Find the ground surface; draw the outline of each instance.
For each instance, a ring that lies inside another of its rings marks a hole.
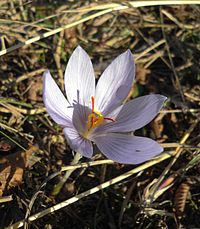
[[[103,4],[97,1],[93,3],[86,1],[81,2],[73,1],[66,3],[62,1],[40,1],[36,2],[23,1],[0,1],[0,45],[3,52],[6,48],[11,47],[6,54],[1,52],[0,63],[0,202],[0,229],[25,218],[29,203],[33,204],[30,215],[41,211],[60,202],[92,188],[99,184],[118,176],[136,167],[135,165],[103,164],[74,171],[61,191],[56,197],[52,195],[53,186],[63,177],[59,175],[52,179],[42,188],[35,201],[31,198],[43,182],[52,174],[58,171],[62,166],[69,165],[72,159],[72,153],[65,139],[61,128],[46,113],[42,99],[42,74],[48,68],[62,89],[63,87],[63,73],[70,55],[78,43],[88,52],[92,59],[97,77],[113,59],[125,50],[130,49],[134,54],[137,68],[135,84],[127,99],[151,93],[159,93],[169,97],[163,111],[149,124],[135,134],[150,137],[163,144],[166,152],[177,152],[178,157],[174,161],[170,158],[145,169],[105,189],[82,199],[66,207],[40,218],[29,224],[31,228],[100,228],[200,228],[200,196],[199,189],[200,161],[199,143],[200,137],[198,124],[200,97],[200,70],[199,66],[200,54],[200,8],[196,5],[182,6],[163,6],[134,8],[129,3],[124,3],[125,9],[110,11],[92,19],[88,17],[104,10],[95,11],[95,6]],[[55,29],[74,22],[78,24],[70,28],[54,33]],[[100,154],[95,156],[94,160],[100,160],[104,157]],[[46,38],[41,39],[42,35],[54,31]],[[160,175],[168,165],[165,175]],[[32,43],[30,38],[39,38]],[[87,162],[91,160],[81,159],[81,162]],[[76,11],[85,6],[86,10]],[[153,192],[156,182],[158,186]],[[165,179],[164,185],[160,179]],[[179,143],[183,144],[180,150]],[[81,24],[81,19],[86,20]],[[27,41],[32,44],[26,45]]]

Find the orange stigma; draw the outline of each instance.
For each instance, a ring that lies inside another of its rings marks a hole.
[[[105,117],[99,112],[97,111],[95,111],[94,104],[94,98],[92,95],[91,99],[92,103],[92,113],[88,115],[88,121],[87,126],[88,124],[88,130],[90,130],[96,127],[97,127],[102,124],[102,125],[105,124],[106,124],[106,120],[109,121],[114,122],[114,119]]]

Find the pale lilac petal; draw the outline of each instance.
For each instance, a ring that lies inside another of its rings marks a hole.
[[[131,51],[129,50],[117,57],[106,69],[103,73],[99,80],[96,88],[95,99],[95,105],[98,111],[99,110],[104,115],[109,113],[113,110],[120,104],[121,104],[128,94],[131,88],[135,74],[135,67]]]
[[[101,152],[107,157],[112,160],[120,163],[129,164],[138,164],[146,161],[149,160],[163,151],[163,148],[156,142],[151,139],[144,137],[140,137],[122,134],[112,133],[106,133],[108,134],[103,134],[95,137],[94,141]]]
[[[95,78],[92,63],[87,53],[79,46],[78,46],[73,53],[70,58],[66,68],[65,75],[65,88],[68,100],[72,105],[75,101],[83,105],[89,105],[91,102],[91,97],[94,96],[95,90]]]
[[[110,122],[106,125],[102,126],[100,131],[113,132],[127,132],[136,130],[144,126],[154,119],[162,107],[164,102],[167,98],[164,96],[157,94],[154,94],[150,95],[139,97],[125,104],[115,119],[115,122]]]
[[[98,127],[94,128],[93,132],[91,134],[93,135],[90,137],[98,135],[102,133],[109,132],[112,132],[112,128],[111,131],[110,130],[110,126],[112,127],[111,123],[112,125],[113,121],[115,121],[119,113],[123,107],[125,105],[121,105],[119,106],[103,118],[109,118],[113,120],[106,120],[104,121],[108,124],[99,125]]]
[[[73,108],[69,108],[70,105],[55,82],[51,75],[49,71],[46,71],[43,76],[43,100],[48,113],[55,122],[64,127],[73,125],[72,124],[72,118]]]
[[[116,119],[122,109],[124,105],[123,104],[119,106],[108,114],[107,116],[106,114],[106,117],[111,118],[114,120]]]
[[[64,128],[64,133],[67,140],[71,148],[75,151],[88,158],[91,158],[93,154],[93,148],[92,143],[88,140],[85,139],[81,136],[79,134],[76,130],[77,129],[71,128]]]
[[[84,135],[85,133],[88,129],[87,123],[88,121],[88,115],[92,112],[91,109],[85,106],[78,104],[74,104],[73,106],[74,110],[72,120],[73,124],[76,129],[80,134]]]

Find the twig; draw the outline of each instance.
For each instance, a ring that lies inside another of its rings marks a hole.
[[[0,52],[0,56],[5,55],[5,54],[13,51],[27,45],[31,44],[40,40],[44,38],[46,38],[62,31],[62,30],[70,28],[87,21],[103,15],[109,13],[113,11],[118,11],[127,9],[131,7],[153,6],[160,5],[169,5],[196,4],[200,4],[200,0],[185,1],[177,0],[179,1],[173,0],[169,1],[138,1],[122,2],[122,4],[115,3],[111,4],[105,4],[101,6],[97,6],[96,9],[100,9],[101,11],[98,12],[69,24],[63,26],[53,30],[43,33],[44,34],[29,39],[24,42],[18,44],[10,47],[1,51]],[[95,7],[90,7],[89,10],[91,11],[95,9]],[[105,9],[105,10],[101,10],[103,9]]]
[[[199,25],[190,25],[184,24],[178,21],[172,14],[167,11],[163,9],[160,11],[166,16],[177,25],[182,29],[194,29],[199,27]]]
[[[105,160],[101,160],[95,161],[85,162],[80,164],[74,165],[65,166],[61,168],[61,172],[69,170],[74,170],[80,168],[87,168],[87,167],[99,165],[104,164],[114,164],[115,162],[111,160],[107,159]]]
[[[163,27],[161,28],[162,32],[165,42],[166,48],[168,54],[169,62],[170,60],[171,69],[174,75],[176,84],[175,87],[176,88],[178,88],[180,94],[183,102],[185,103],[185,99],[183,91],[181,87],[180,81],[174,65],[170,50],[170,49],[167,39],[165,31]],[[161,23],[165,24],[164,23],[163,14],[161,10],[160,9],[160,13]],[[173,84],[173,81],[172,82]]]
[[[2,135],[11,141],[16,145],[20,147],[22,150],[27,151],[25,148],[12,138],[0,130],[0,134]]]
[[[18,77],[16,80],[16,83],[18,83],[22,81],[30,78],[36,75],[40,75],[47,69],[44,68],[40,68],[42,69],[38,69],[29,73],[27,73]]]
[[[59,81],[61,85],[62,90],[64,90],[64,82],[63,77],[64,79],[63,72],[61,66],[62,45],[64,35],[64,31],[63,29],[60,33],[58,40],[57,42],[57,37],[54,39],[56,39],[55,42],[57,43],[56,46],[56,50],[54,56],[55,61],[57,69],[58,69]]]
[[[56,211],[73,203],[84,197],[92,194],[104,189],[109,186],[125,179],[152,166],[165,160],[176,154],[176,151],[175,151],[171,153],[164,153],[152,160],[147,162],[142,165],[137,167],[132,170],[117,177],[101,184],[76,196],[62,202],[54,206],[44,210],[28,218],[29,221],[33,221],[46,215],[52,212]],[[102,160],[98,161],[91,162],[85,163],[83,163],[79,165],[73,165],[62,167],[61,171],[51,175],[40,187],[41,188],[45,186],[48,181],[59,174],[63,171],[69,170],[73,171],[78,168],[82,168],[103,164],[110,164],[114,163],[113,161],[109,160]],[[9,229],[13,229],[18,228],[23,226],[25,221],[23,220],[22,220],[6,228]],[[36,193],[32,198],[34,200],[40,192],[39,193],[40,189]],[[31,208],[34,201],[31,201]]]
[[[13,199],[12,195],[8,195],[10,196],[6,196],[0,197],[0,203],[3,203],[12,201]]]
[[[29,39],[22,43],[20,43],[16,45],[10,47],[1,51],[0,52],[0,56],[4,55],[15,50],[23,47],[24,46],[31,44],[40,40],[56,34],[60,32],[65,29],[67,29],[82,23],[92,19],[94,18],[102,15],[113,11],[113,9],[106,9],[108,10],[101,11],[97,13],[91,15],[82,19],[78,20],[74,22],[50,31],[46,32],[41,35],[39,35],[30,39]]]
[[[23,114],[32,115],[40,114],[46,112],[46,108],[42,107],[42,108],[29,109],[25,109],[16,107],[13,106],[14,109],[19,112]],[[0,107],[0,112],[7,113],[11,113],[11,112],[10,110],[6,108]]]
[[[72,170],[66,170],[66,172],[64,176],[59,183],[55,185],[51,194],[51,196],[55,196],[58,195],[63,186],[66,182],[67,180],[75,169],[70,169]],[[82,157],[80,153],[77,152],[74,157],[72,163],[71,161],[71,165],[73,165],[77,164]]]
[[[44,210],[38,213],[33,215],[28,218],[29,221],[34,221],[48,214],[58,210],[71,204],[85,197],[95,193],[108,187],[113,184],[117,183],[141,171],[150,167],[167,159],[174,155],[175,152],[167,152],[169,153],[164,153],[157,157],[147,162],[142,165],[135,168],[119,176],[114,178],[95,187],[86,191],[71,198],[51,207]],[[24,224],[24,220],[22,220],[6,228],[8,229],[12,229],[22,227]]]
[[[154,44],[150,47],[146,49],[134,59],[137,60],[144,56],[145,55],[149,52],[153,50],[157,47],[165,43],[165,40],[163,39],[159,41]]]
[[[160,113],[167,113],[165,114],[170,113],[183,113],[183,110],[181,109],[171,109],[169,110],[161,110]],[[184,113],[185,112],[193,113],[200,112],[200,109],[184,109]]]
[[[183,149],[179,146],[178,146],[175,151],[174,157],[172,159],[168,165],[164,170],[160,176],[157,181],[152,187],[151,192],[153,194],[151,194],[149,199],[152,200],[149,202],[153,202],[154,200],[154,196],[158,189],[161,183],[171,168],[175,163],[180,155]],[[199,121],[198,118],[190,127],[185,133],[180,142],[180,144],[184,144],[187,140],[192,132],[197,125]]]
[[[88,6],[77,9],[67,10],[62,11],[65,12],[71,13],[80,12],[88,12],[92,10],[102,10],[110,8],[117,8],[118,6],[118,9],[126,9],[130,7],[137,7],[135,8],[148,6],[167,5],[177,5],[196,4],[200,4],[200,2],[197,0],[182,0],[166,0],[158,1],[160,0],[154,1],[144,0],[146,1],[122,1],[120,5],[120,3],[110,3],[93,6],[88,7]]]

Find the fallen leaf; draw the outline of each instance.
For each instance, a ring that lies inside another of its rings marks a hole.
[[[142,197],[142,198],[145,202],[145,203],[150,205],[160,196],[164,193],[170,188],[174,185],[175,180],[176,176],[174,174],[163,181],[159,187],[155,190],[155,186],[159,180],[157,178],[153,180],[153,181],[148,184],[144,190]]]
[[[10,145],[8,142],[3,139],[1,139],[0,142],[0,151],[2,151],[6,152],[12,149],[11,143]]]
[[[18,152],[4,157],[0,159],[0,196],[11,188],[21,184],[23,176],[24,171],[29,165],[29,159],[30,157],[33,153],[34,152],[38,150],[38,147],[36,146],[32,146],[25,152]]]
[[[142,66],[138,66],[137,68],[136,77],[137,82],[138,82],[142,85],[146,85],[148,83],[149,79],[149,78],[151,71],[150,69],[146,69]]]
[[[29,97],[30,100],[33,101],[40,101],[38,100],[39,98],[39,94],[42,90],[42,79],[43,78],[39,77],[37,78],[33,81],[32,82],[31,86],[28,93]]]
[[[151,122],[151,126],[156,138],[157,139],[163,138],[162,137],[163,131],[164,130],[164,126],[163,122],[164,114],[160,113],[162,114],[160,114]]]

